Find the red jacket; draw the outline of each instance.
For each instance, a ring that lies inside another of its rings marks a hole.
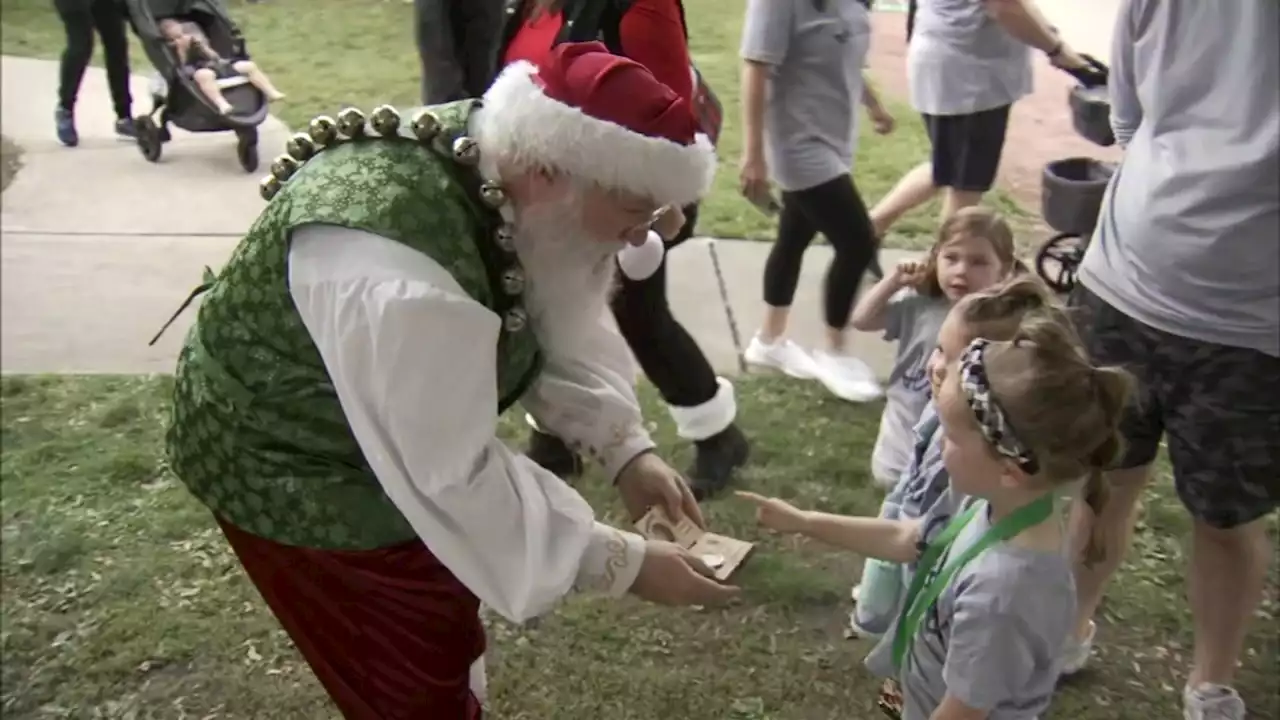
[[[653,75],[692,105],[694,88],[689,56],[679,0],[633,0],[621,19],[619,31],[623,55],[647,67]],[[504,66],[519,60],[525,60],[537,65],[542,62],[563,26],[563,11],[529,18],[532,0],[525,0],[518,12],[524,12],[524,20],[499,53],[499,65]],[[610,0],[585,0],[589,2],[605,2]],[[571,3],[583,0],[567,0]]]

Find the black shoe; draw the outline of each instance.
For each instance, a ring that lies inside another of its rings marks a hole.
[[[137,133],[134,122],[131,118],[121,118],[116,121],[114,126],[115,132],[120,138],[133,139],[137,137]]]
[[[691,488],[696,499],[701,501],[711,497],[725,488],[730,484],[737,469],[746,463],[750,452],[750,446],[746,437],[736,425],[731,425],[716,435],[695,443],[697,453],[694,461],[688,472]]]
[[[535,430],[532,430],[526,452],[527,457],[562,479],[568,481],[581,475],[584,467],[581,457],[575,453],[558,437]]]

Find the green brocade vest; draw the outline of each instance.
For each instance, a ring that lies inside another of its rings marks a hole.
[[[219,517],[248,532],[284,544],[322,549],[362,550],[386,547],[412,540],[416,533],[382,490],[351,431],[326,368],[292,301],[288,285],[288,253],[292,230],[307,223],[325,223],[373,232],[422,252],[444,267],[471,297],[503,316],[496,377],[501,413],[521,395],[540,369],[541,355],[519,299],[525,282],[512,249],[513,230],[496,210],[506,199],[499,186],[484,183],[476,169],[479,148],[464,134],[476,100],[424,109],[403,126],[393,108],[378,108],[368,124],[357,111],[346,110],[335,120],[317,117],[307,133],[296,134],[262,186],[269,203],[216,278],[207,278],[206,293],[178,360],[172,421],[167,437],[168,460],[177,477]],[[450,352],[450,338],[439,338],[441,351]],[[425,404],[423,413],[448,411]]]

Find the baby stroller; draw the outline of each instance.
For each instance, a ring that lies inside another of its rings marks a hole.
[[[126,0],[130,21],[147,55],[163,81],[153,86],[153,110],[134,119],[139,150],[149,162],[159,162],[163,144],[170,140],[169,123],[189,132],[211,132],[234,131],[237,137],[237,159],[246,172],[255,172],[259,165],[257,128],[268,115],[268,102],[264,94],[239,74],[218,80],[224,96],[234,109],[225,115],[202,93],[195,83],[183,70],[176,53],[160,32],[158,21],[166,17],[196,23],[205,33],[213,50],[228,61],[249,59],[242,34],[227,12],[221,0]]]
[[[1041,208],[1043,219],[1057,234],[1042,245],[1035,259],[1035,268],[1038,275],[1057,292],[1068,293],[1074,286],[1078,269],[1097,223],[1106,189],[1115,168],[1110,164],[1089,158],[1075,157],[1049,162],[1043,170]],[[1069,92],[1069,102],[1074,128],[1078,134],[1099,146],[1108,147],[1116,142],[1110,123],[1110,108],[1106,85],[1087,86],[1081,83]],[[1106,67],[1089,57],[1097,72],[1105,76]]]

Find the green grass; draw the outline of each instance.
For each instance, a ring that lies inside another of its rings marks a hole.
[[[8,720],[63,718],[204,718],[271,720],[334,717],[327,699],[241,572],[206,511],[167,474],[160,452],[170,378],[6,376],[0,382],[3,399],[3,453],[0,463],[3,687],[0,710]],[[868,646],[840,638],[858,558],[805,542],[764,535],[754,527],[749,509],[728,499],[706,505],[714,529],[761,543],[738,579],[745,596],[730,609],[661,609],[630,600],[575,597],[532,629],[490,622],[492,717],[505,719],[608,718],[612,720],[801,720],[874,718],[875,681],[860,666]],[[1048,719],[1104,720],[1177,718],[1177,698],[1190,647],[1189,619],[1181,590],[1187,521],[1165,478],[1150,491],[1137,544],[1108,599],[1096,666],[1062,690]],[[740,380],[741,419],[757,445],[744,485],[838,513],[873,513],[879,503],[866,471],[879,410],[832,401],[812,385],[766,376]],[[1258,719],[1280,717],[1273,684],[1277,658],[1273,605],[1267,606],[1251,638],[1239,684]],[[652,391],[643,397],[664,449],[683,464],[690,450],[677,444]],[[583,482],[583,492],[608,522],[621,523],[620,506],[603,483],[593,477]],[[508,417],[503,432],[512,437],[518,426]]]
[[[253,56],[290,98],[275,109],[290,126],[299,127],[318,114],[335,112],[346,103],[367,109],[383,102],[406,108],[419,102],[419,65],[413,35],[412,5],[398,0],[275,0],[251,5],[239,0],[229,1],[230,11],[246,33]],[[693,58],[725,105],[726,121],[720,144],[721,166],[713,192],[703,206],[699,232],[720,237],[772,239],[774,224],[737,195],[737,171],[741,149],[737,51],[742,19],[741,3],[722,0],[685,0]],[[891,136],[879,137],[866,130],[860,143],[855,175],[866,200],[873,204],[906,171],[928,156],[928,142],[916,114],[898,101],[890,102],[901,127]],[[64,34],[48,0],[0,0],[4,53],[55,59],[63,47]],[[902,219],[886,242],[891,246],[919,249],[930,246],[938,208],[934,203]],[[996,191],[989,200],[1025,225],[1026,217],[1006,195]],[[145,57],[136,46],[132,54],[136,73],[150,72]],[[139,98],[138,110],[145,108],[146,98]]]

